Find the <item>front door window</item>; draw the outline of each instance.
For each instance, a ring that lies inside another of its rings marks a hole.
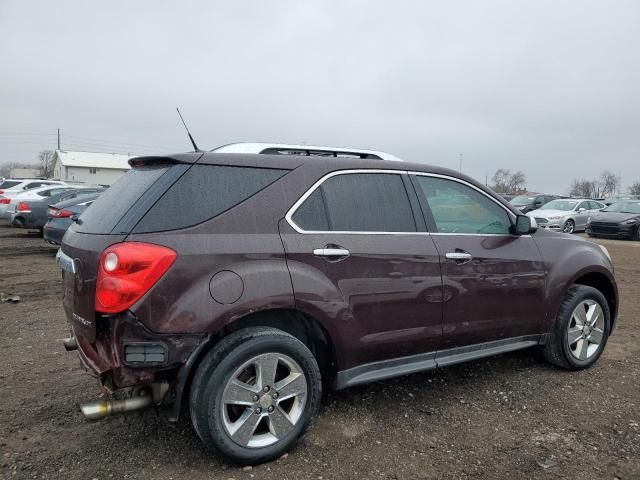
[[[506,211],[494,201],[477,191],[463,184],[438,177],[417,176],[417,182],[429,206],[436,231],[440,233],[487,234],[510,234],[511,222]]]

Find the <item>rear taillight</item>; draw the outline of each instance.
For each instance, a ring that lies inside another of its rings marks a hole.
[[[126,310],[142,297],[166,272],[176,260],[177,256],[176,252],[166,247],[152,244],[137,242],[124,242],[107,248],[101,255],[97,278],[95,304],[96,311],[104,313],[117,313]]]
[[[66,218],[70,217],[75,214],[74,213],[68,210],[54,208],[50,208],[47,210],[47,214],[49,217],[56,218]]]
[[[0,198],[0,204],[8,204],[10,203],[10,199],[8,198]]]
[[[31,212],[31,209],[28,203],[26,202],[21,202],[17,205],[16,210],[16,211],[26,213]]]

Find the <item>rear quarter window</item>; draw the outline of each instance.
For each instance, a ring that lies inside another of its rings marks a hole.
[[[206,221],[228,210],[254,195],[286,174],[289,170],[262,168],[195,164],[169,188],[134,228],[133,233],[146,233],[173,230],[189,227]]]
[[[74,226],[74,230],[82,233],[105,234],[111,233],[115,226],[143,194],[163,175],[171,168],[166,165],[133,168],[121,177],[96,200],[85,212],[82,217],[82,223]]]

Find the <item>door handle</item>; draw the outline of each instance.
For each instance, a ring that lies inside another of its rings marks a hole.
[[[342,248],[338,248],[332,247],[334,248],[319,248],[313,250],[313,255],[323,257],[344,257],[349,256],[350,253],[349,250]]]
[[[457,263],[465,263],[471,261],[473,257],[470,253],[464,252],[449,252],[445,254],[445,257],[450,260],[454,260]]]

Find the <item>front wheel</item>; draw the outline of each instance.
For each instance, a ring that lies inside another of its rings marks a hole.
[[[574,220],[570,219],[565,222],[565,223],[562,229],[563,233],[567,233],[570,234],[574,233],[575,229],[575,224]]]
[[[319,407],[321,395],[321,377],[317,362],[309,349],[296,338],[278,329],[257,327],[244,329],[225,337],[205,356],[197,370],[191,387],[190,408],[194,428],[205,445],[216,448],[232,461],[242,464],[255,464],[275,459],[285,453],[308,428]]]
[[[589,286],[579,285],[574,285],[569,290],[561,306],[551,333],[544,347],[544,353],[546,360],[557,366],[570,370],[578,370],[591,367],[598,359],[602,353],[608,339],[610,324],[610,311],[605,296],[598,290]]]

